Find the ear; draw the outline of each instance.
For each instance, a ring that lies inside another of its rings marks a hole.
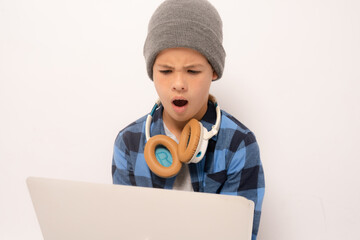
[[[216,80],[218,77],[217,73],[214,71],[213,72],[212,80]]]

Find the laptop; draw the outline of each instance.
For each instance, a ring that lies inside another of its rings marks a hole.
[[[244,197],[181,191],[107,184],[92,183],[55,179],[28,177],[27,183],[39,224],[45,240],[170,240],[198,239],[215,240],[225,239],[230,240],[250,240],[251,236],[254,208],[254,203]]]

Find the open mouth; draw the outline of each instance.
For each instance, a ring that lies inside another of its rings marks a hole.
[[[185,106],[188,102],[187,100],[179,99],[175,100],[173,100],[173,104],[178,107],[181,107]]]

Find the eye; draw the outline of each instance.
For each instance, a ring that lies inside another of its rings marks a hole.
[[[202,71],[191,70],[188,70],[188,73],[193,74],[198,74]]]
[[[172,70],[159,70],[160,73],[164,74],[168,74],[172,72]]]

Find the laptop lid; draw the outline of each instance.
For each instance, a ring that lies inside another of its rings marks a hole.
[[[250,240],[251,236],[254,207],[254,203],[244,197],[159,189],[117,185],[81,182],[65,180],[28,177],[27,183],[39,224],[45,240],[117,240],[121,239],[130,240],[170,240],[199,239],[216,240],[223,239]]]

